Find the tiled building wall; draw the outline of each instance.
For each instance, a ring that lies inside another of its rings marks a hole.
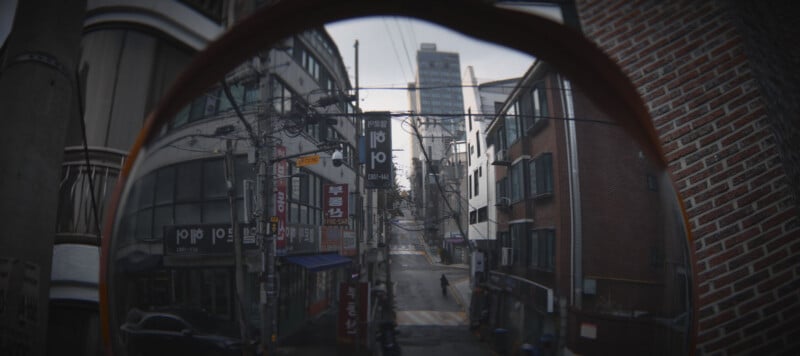
[[[686,205],[693,241],[698,317],[696,349],[702,354],[765,354],[798,349],[800,345],[800,229],[795,187],[797,166],[790,158],[797,155],[791,148],[797,125],[790,117],[781,117],[775,110],[775,87],[765,96],[764,69],[755,67],[771,61],[762,59],[755,60],[745,43],[759,29],[742,25],[740,10],[726,2],[702,1],[610,1],[577,0],[576,5],[583,33],[619,64],[645,100],[665,151],[676,186]],[[792,95],[783,93],[785,101]]]

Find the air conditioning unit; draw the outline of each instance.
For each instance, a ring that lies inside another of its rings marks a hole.
[[[498,197],[496,201],[495,205],[497,208],[506,209],[510,207],[511,203],[510,199],[507,197]]]
[[[503,247],[501,250],[501,266],[510,266],[513,262],[513,252],[512,248],[508,247]]]

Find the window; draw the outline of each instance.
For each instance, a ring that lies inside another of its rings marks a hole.
[[[535,85],[531,93],[531,99],[533,111],[532,117],[528,120],[527,129],[529,130],[541,123],[545,122],[548,117],[549,113],[547,102],[546,92],[543,87],[542,83]]]
[[[480,157],[481,153],[480,138],[480,132],[478,131],[476,131],[476,143],[477,153],[477,157]]]
[[[511,224],[510,229],[510,233],[511,245],[513,252],[513,264],[518,265],[524,265],[525,262],[524,249],[526,237],[527,225],[526,223],[519,223],[515,224]]]
[[[272,101],[274,112],[281,114],[289,113],[292,108],[292,102],[293,94],[291,90],[284,84],[277,79],[273,77],[272,84],[272,94],[270,100]]]
[[[474,196],[478,196],[479,194],[479,184],[480,180],[478,179],[479,175],[479,170],[475,170],[473,177],[473,182],[474,186],[473,191]]]
[[[478,217],[477,215],[478,222],[484,222],[488,220],[488,208],[484,206],[484,207],[478,209]]]
[[[470,224],[474,224],[477,223],[477,215],[478,215],[476,210],[474,210],[470,212]]]
[[[506,178],[501,178],[496,184],[496,197],[498,200],[498,204],[500,198],[509,198],[507,190],[507,183],[508,179]]]
[[[552,153],[546,153],[529,162],[529,177],[530,181],[529,188],[529,192],[530,198],[553,193]]]
[[[554,268],[555,232],[553,229],[535,229],[530,231],[530,239],[529,266],[532,268],[540,269],[548,271],[552,271]]]
[[[509,145],[513,144],[519,137],[519,122],[516,109],[516,102],[507,111],[504,116],[505,128],[507,141]]]
[[[469,198],[473,197],[472,192],[472,179],[473,179],[472,175],[469,175],[468,178],[468,196]]]
[[[516,202],[522,200],[524,197],[524,161],[521,161],[511,167],[510,174],[510,196],[511,202]]]
[[[184,162],[163,167],[141,178],[133,187],[133,193],[126,206],[126,216],[121,225],[130,231],[137,239],[144,240],[163,239],[163,226],[176,225],[226,223],[230,222],[231,212],[226,181],[224,174],[222,157]],[[255,176],[252,166],[248,164],[244,156],[235,157],[235,172],[236,206],[239,222],[244,222],[242,180],[253,180]]]

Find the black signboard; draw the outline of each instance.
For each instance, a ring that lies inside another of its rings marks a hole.
[[[195,225],[169,225],[164,227],[164,255],[234,255],[233,230],[231,224],[197,224]],[[256,237],[256,225],[239,224],[239,230],[244,250],[258,250],[259,246]]]
[[[392,149],[391,138],[391,117],[389,112],[369,112],[364,114],[365,130],[366,158],[366,171],[365,188],[370,189],[388,189],[392,187],[393,183]]]

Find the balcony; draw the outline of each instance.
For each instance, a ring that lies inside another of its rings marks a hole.
[[[505,166],[510,166],[512,162],[511,161],[508,156],[508,154],[507,150],[497,150],[495,154],[494,161],[490,164],[494,165]]]

